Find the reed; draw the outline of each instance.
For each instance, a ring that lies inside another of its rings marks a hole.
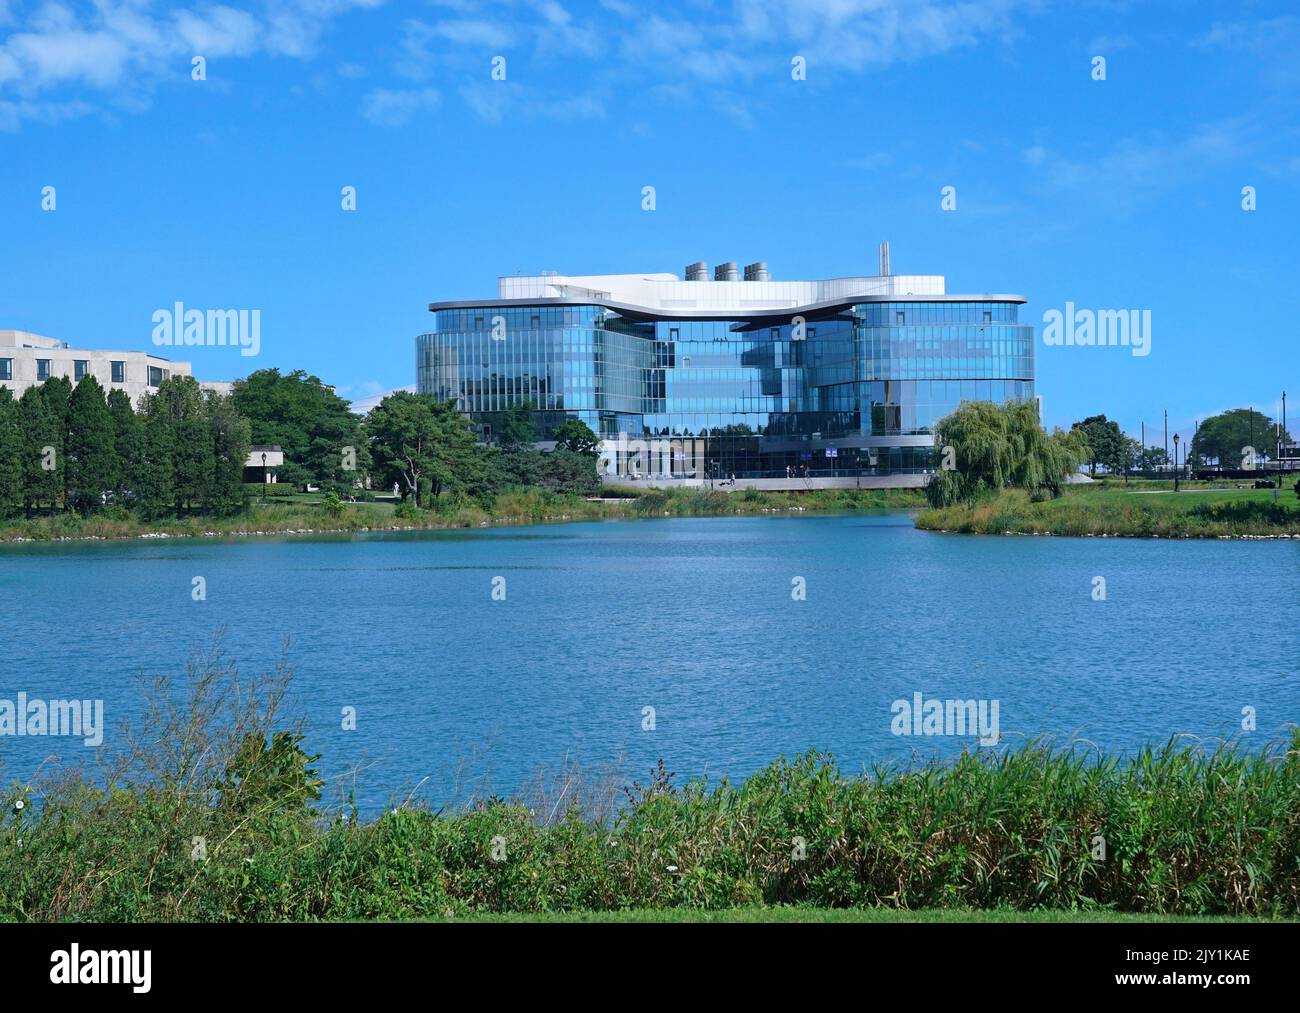
[[[1047,742],[964,754],[954,761],[844,773],[832,757],[813,753],[777,761],[740,782],[678,784],[663,764],[644,782],[627,785],[617,806],[606,775],[591,786],[575,766],[536,782],[516,799],[480,798],[440,811],[406,798],[374,821],[360,821],[354,809],[321,807],[322,782],[297,730],[280,719],[285,679],[280,672],[247,684],[219,654],[195,661],[180,695],[161,685],[157,704],[116,767],[99,778],[73,771],[52,782],[10,788],[0,829],[0,919],[42,921],[412,919],[490,913],[710,909],[791,904],[819,908],[1058,910],[1281,917],[1300,916],[1300,739],[1259,749],[1169,741],[1125,757],[1101,755],[1080,743],[1057,747]]]

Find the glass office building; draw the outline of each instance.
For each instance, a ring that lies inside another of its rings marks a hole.
[[[942,276],[890,276],[885,253],[880,275],[809,282],[772,282],[764,264],[749,265],[742,281],[734,264],[725,264],[708,280],[702,263],[689,266],[685,280],[666,274],[568,277],[553,275],[501,278],[497,300],[433,303],[434,328],[417,339],[417,389],[457,404],[489,442],[509,407],[528,400],[542,441],[567,416],[581,419],[614,448],[635,440],[700,440],[707,477],[767,477],[918,473],[932,469],[933,425],[965,400],[1003,401],[1034,398],[1034,328],[1017,321],[1023,295],[945,295]],[[697,463],[681,453],[666,455],[653,467],[674,474]]]

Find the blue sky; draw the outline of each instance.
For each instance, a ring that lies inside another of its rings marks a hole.
[[[895,272],[946,274],[949,292],[1023,292],[1031,299],[1022,316],[1038,325],[1053,307],[1151,310],[1152,352],[1144,358],[1118,348],[1038,347],[1038,383],[1049,425],[1104,411],[1130,431],[1158,426],[1165,406],[1175,429],[1223,408],[1253,404],[1272,415],[1283,387],[1300,396],[1296,344],[1300,150],[1300,14],[1291,3],[1118,2],[994,0],[752,0],[655,4],[537,0],[473,3],[288,0],[249,4],[29,3],[0,0],[0,323],[92,347],[149,347],[153,312],[182,300],[188,307],[261,309],[261,354],[249,359],[222,348],[184,349],[202,379],[228,379],[263,366],[310,369],[351,398],[414,382],[414,335],[428,327],[430,300],[492,297],[499,273],[676,271],[692,260],[766,260],[777,279],[874,273],[877,242],[889,239]],[[357,211],[341,210],[341,187],[357,187]],[[657,187],[657,210],[640,210],[644,185]],[[492,57],[506,57],[506,81],[491,80]],[[942,187],[956,187],[957,210],[941,209]],[[791,57],[806,59],[806,80],[792,80]],[[194,55],[206,58],[206,80],[191,79]],[[40,208],[45,186],[55,186],[56,211]],[[1257,210],[1242,210],[1244,186],[1255,187]],[[1093,57],[1106,58],[1106,80],[1093,80]]]

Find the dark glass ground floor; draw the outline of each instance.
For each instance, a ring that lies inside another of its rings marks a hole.
[[[929,472],[936,466],[929,433],[897,434],[887,447],[853,429],[848,418],[835,419],[834,424],[817,427],[809,419],[806,426],[768,426],[766,432],[756,432],[743,423],[693,431],[684,427],[651,429],[634,416],[576,412],[542,411],[534,412],[534,430],[539,441],[550,441],[556,427],[569,416],[582,419],[602,440],[602,468],[607,474],[632,477],[739,478],[838,477]],[[491,443],[500,431],[505,413],[474,413],[469,416],[481,440]]]

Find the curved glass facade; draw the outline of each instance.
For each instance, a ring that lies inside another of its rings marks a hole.
[[[846,474],[928,470],[933,425],[965,400],[1031,399],[1034,395],[1034,329],[1018,322],[1016,301],[917,300],[863,302],[804,317],[739,319],[666,319],[618,311],[601,305],[509,304],[435,310],[434,330],[417,338],[417,389],[458,404],[488,440],[497,429],[502,411],[527,399],[537,406],[536,427],[542,440],[564,417],[578,417],[604,438],[701,438],[710,473],[743,477]]]

